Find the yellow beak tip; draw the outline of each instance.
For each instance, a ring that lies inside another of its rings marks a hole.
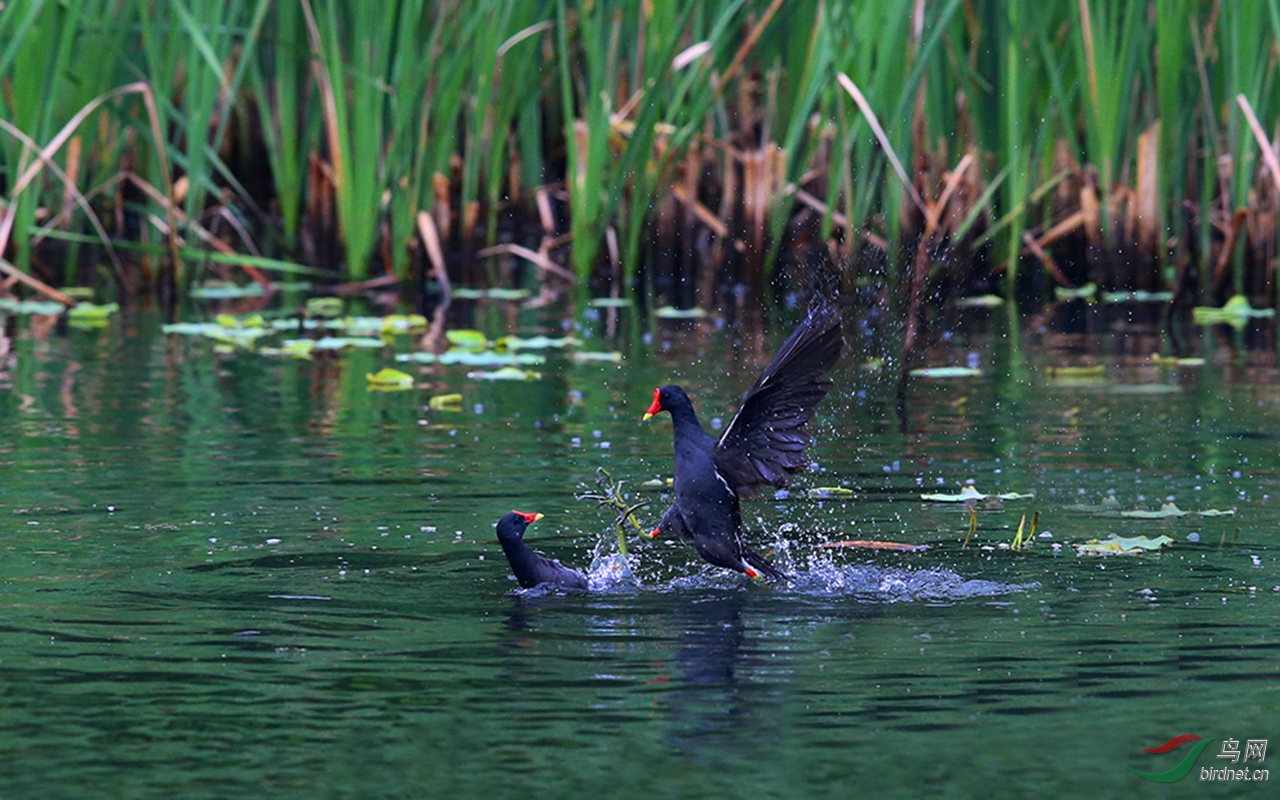
[[[545,515],[541,513],[535,513],[534,518],[535,522],[542,519]]]
[[[655,414],[646,412],[642,417],[642,421],[647,421],[653,417]]]

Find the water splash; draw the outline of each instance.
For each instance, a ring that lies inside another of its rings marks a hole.
[[[690,548],[687,561],[681,559],[686,549],[643,547],[624,556],[609,547],[616,542],[604,536],[596,547],[587,574],[593,594],[678,593],[711,589],[773,591],[780,597],[851,597],[867,603],[950,602],[979,597],[995,597],[1037,589],[1040,583],[1016,584],[963,575],[939,565],[923,565],[919,567],[837,563],[827,551],[802,556],[794,542],[779,538],[771,556],[790,579],[774,584],[758,582],[736,573],[701,563]]]

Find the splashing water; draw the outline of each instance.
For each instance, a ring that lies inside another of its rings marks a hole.
[[[1038,583],[1018,584],[966,577],[950,569],[938,566],[904,567],[887,567],[870,564],[839,564],[826,552],[809,554],[804,561],[794,551],[794,542],[779,536],[773,544],[772,558],[790,579],[776,584],[758,583],[739,574],[701,563],[691,549],[672,548],[675,559],[687,552],[689,560],[682,564],[667,563],[652,546],[633,550],[626,557],[616,551],[616,540],[611,534],[602,537],[593,550],[587,575],[591,592],[611,594],[646,591],[664,593],[709,589],[729,589],[753,586],[777,592],[780,596],[851,597],[870,603],[897,603],[921,601],[956,601],[979,597],[994,597],[1037,589]]]

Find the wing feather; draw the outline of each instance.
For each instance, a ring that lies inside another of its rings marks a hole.
[[[739,497],[752,497],[764,486],[786,486],[792,474],[804,469],[808,462],[804,452],[812,441],[804,428],[832,385],[826,376],[838,359],[843,346],[840,316],[833,306],[823,306],[814,310],[786,341],[757,381],[744,395],[740,408],[718,441],[714,454],[714,463]]]

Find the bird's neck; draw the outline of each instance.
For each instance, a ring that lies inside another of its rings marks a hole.
[[[685,404],[671,410],[673,425],[673,442],[677,465],[677,472],[681,472],[680,465],[693,459],[700,460],[707,458],[715,445],[715,439],[702,428],[691,405]]]
[[[509,539],[504,538],[499,541],[515,575],[522,585],[526,585],[526,581],[532,579],[536,561],[536,556],[522,539],[515,538]]]

